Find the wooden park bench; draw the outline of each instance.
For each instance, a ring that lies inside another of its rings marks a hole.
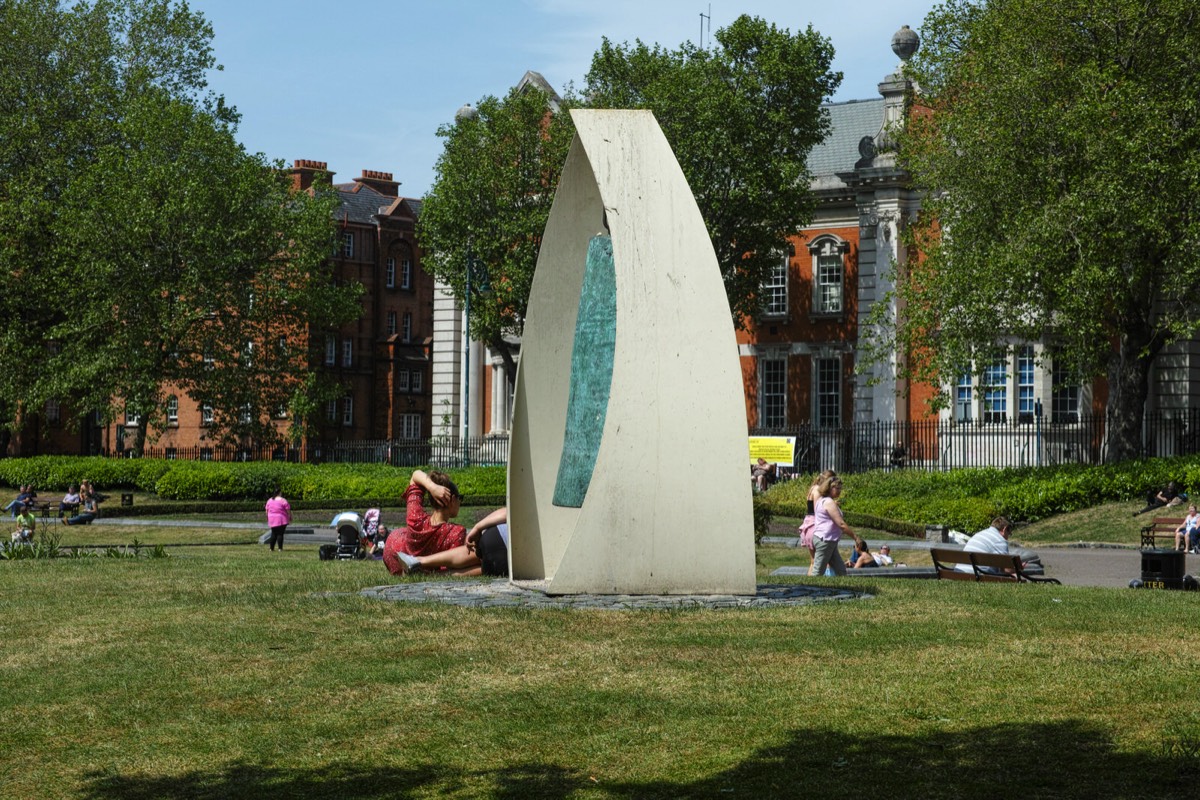
[[[1022,568],[1020,557],[1015,555],[968,552],[962,550],[939,548],[931,548],[930,552],[938,579],[962,580],[979,582],[1038,583],[1062,584],[1060,580],[1031,575]],[[970,565],[971,572],[956,570],[955,565]]]
[[[1142,549],[1157,547],[1156,539],[1162,538],[1169,540],[1168,548],[1173,548],[1176,529],[1183,523],[1184,517],[1155,517],[1151,523],[1141,528],[1141,545]]]

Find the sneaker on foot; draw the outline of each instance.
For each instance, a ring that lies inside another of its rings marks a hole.
[[[405,565],[406,573],[416,572],[420,572],[422,568],[419,558],[403,552],[396,552],[397,558]]]

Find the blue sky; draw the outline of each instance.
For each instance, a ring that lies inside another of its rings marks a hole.
[[[191,0],[190,7],[203,13],[214,27],[216,57],[225,70],[213,73],[209,84],[243,113],[239,136],[248,149],[290,163],[298,158],[327,161],[339,181],[348,181],[366,169],[393,172],[402,195],[420,197],[429,189],[442,143],[435,132],[462,104],[489,95],[502,96],[531,68],[560,90],[570,82],[579,87],[603,35],[616,42],[641,40],[674,48],[686,40],[700,40],[701,13],[710,14],[712,31],[729,24],[741,13],[756,15],[794,31],[810,25],[832,40],[844,79],[835,101],[876,97],[876,84],[899,63],[889,48],[891,35],[904,24],[918,30],[934,0],[846,0],[807,4],[788,0],[490,0]]]

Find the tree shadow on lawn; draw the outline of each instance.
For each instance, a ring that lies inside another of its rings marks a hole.
[[[1182,751],[1167,741],[1160,753],[1122,753],[1101,729],[1084,721],[1071,720],[1023,725],[1002,725],[916,737],[881,735],[856,737],[836,730],[795,730],[785,743],[759,749],[735,766],[698,781],[620,782],[593,778],[585,769],[530,761],[531,753],[514,753],[514,766],[461,772],[434,765],[409,768],[331,765],[295,770],[237,763],[217,771],[165,776],[92,774],[81,795],[89,800],[150,800],[160,798],[211,800],[234,798],[398,798],[452,794],[501,798],[588,796],[631,798],[743,797],[863,797],[882,791],[889,797],[1073,798],[1194,797],[1194,782],[1200,775],[1200,758],[1194,749]]]

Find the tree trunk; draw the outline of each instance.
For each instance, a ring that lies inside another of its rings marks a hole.
[[[133,446],[133,457],[140,458],[143,456],[147,433],[148,420],[144,414],[139,417],[137,426],[135,428],[135,436]]]
[[[1161,346],[1152,346],[1154,339],[1148,329],[1138,326],[1132,326],[1121,335],[1110,359],[1107,376],[1109,393],[1106,414],[1106,460],[1109,464],[1143,456],[1142,432],[1151,363]]]

